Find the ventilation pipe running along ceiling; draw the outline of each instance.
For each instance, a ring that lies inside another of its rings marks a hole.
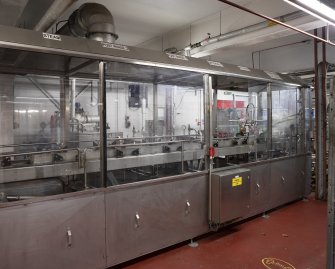
[[[87,38],[98,41],[113,42],[119,37],[115,33],[115,29],[114,20],[112,15],[108,9],[103,5],[95,3],[87,3],[82,5],[79,9],[75,10],[70,16],[67,23],[63,27],[57,31],[57,34],[70,35],[78,37]]]
[[[262,22],[240,29],[227,33],[205,39],[197,43],[192,44],[178,53],[183,53],[188,56],[196,57],[197,58],[207,56],[215,53],[217,49],[247,42],[251,44],[262,42],[283,36],[287,36],[292,34],[295,32],[284,29],[276,24],[266,20]],[[301,29],[308,30],[323,26],[324,26],[324,22],[316,21],[314,18],[307,15],[302,11],[297,11],[292,13],[291,13],[275,18],[277,20],[285,23],[289,22],[295,25],[299,25]]]

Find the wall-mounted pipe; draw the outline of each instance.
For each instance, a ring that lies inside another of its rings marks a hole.
[[[114,42],[118,37],[115,32],[115,28],[114,21],[113,17],[109,10],[104,6],[100,4],[94,3],[87,3],[82,5],[79,9],[75,10],[70,16],[68,21],[62,28],[57,31],[58,34],[69,35],[79,37],[88,38],[93,40],[109,42]]]
[[[241,35],[261,30],[274,25],[268,22],[270,21],[264,21],[259,23],[239,29],[228,33],[223,34],[213,37],[205,39],[197,43],[193,44],[189,46],[184,49],[185,51],[189,51],[194,48],[206,46],[214,43]],[[305,12],[300,11],[296,11],[296,12],[291,13],[275,18],[278,20],[282,22],[287,22],[306,16]]]

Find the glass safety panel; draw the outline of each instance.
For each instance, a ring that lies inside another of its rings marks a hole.
[[[107,71],[107,118],[108,130],[107,134],[108,144],[107,148],[108,162],[108,186],[183,174],[187,172],[194,172],[204,169],[203,133],[204,129],[203,84],[202,75],[197,73],[127,64],[115,63],[109,63]]]
[[[267,84],[246,80],[231,78],[218,79],[218,88],[214,92],[213,123],[213,145],[216,149],[216,156],[214,159],[214,168],[256,161],[267,157],[266,143],[267,141]]]
[[[272,158],[284,156],[293,155],[297,153],[298,131],[297,129],[298,125],[298,95],[297,88],[293,87],[294,88],[280,85],[271,85],[272,105],[272,143],[271,154]]]
[[[0,134],[0,202],[7,202],[83,190],[101,185],[100,173],[99,136],[100,132],[97,93],[98,63],[84,59],[45,54],[2,49],[0,60],[0,69],[4,71],[0,75],[0,119],[1,123]]]

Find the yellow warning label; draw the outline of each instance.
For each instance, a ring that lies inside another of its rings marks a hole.
[[[232,187],[234,187],[242,185],[242,177],[236,176],[236,177],[232,179]]]

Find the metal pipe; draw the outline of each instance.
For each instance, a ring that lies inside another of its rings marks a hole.
[[[334,94],[335,84],[334,86],[335,81],[333,78],[331,81],[330,98],[329,115],[328,113],[329,125],[329,165],[328,171],[329,175],[328,182],[328,218],[327,255],[327,268],[334,268],[334,264],[335,256],[334,247],[335,239],[334,234],[335,214],[334,210],[335,196],[335,172],[334,168],[335,156],[335,116],[334,112],[335,106]]]
[[[42,151],[32,152],[18,153],[2,154],[1,153],[0,158],[7,157],[23,156],[30,155],[35,155],[49,153],[62,153],[75,150],[76,151],[77,151],[79,155],[79,149],[77,148],[71,148],[67,149],[51,150]]]
[[[314,40],[314,82],[315,102],[315,115],[316,121],[315,119],[316,137],[315,143],[316,151],[316,163],[315,167],[316,181],[316,187],[315,185],[316,193],[316,197],[318,197],[319,190],[318,177],[318,169],[319,171],[318,162],[318,157],[317,159],[319,147],[318,145],[319,141],[318,135],[319,125],[320,123],[318,119],[319,115],[319,86],[318,65],[318,44],[317,40]],[[318,29],[314,29],[314,35],[317,36],[318,34]]]
[[[99,97],[98,95],[99,101],[98,106],[99,110],[100,122],[99,121],[100,129],[100,171],[101,187],[106,187],[107,185],[107,137],[106,114],[106,63],[102,61],[100,62],[99,63]]]
[[[199,42],[189,46],[184,49],[186,50],[190,50],[194,48],[204,46],[218,42],[224,40],[235,37],[241,35],[261,30],[269,27],[272,25],[269,25],[268,21],[264,21],[259,23],[242,28],[234,31],[209,38],[203,40]],[[305,13],[301,11],[297,11],[292,13],[291,13],[275,18],[276,19],[282,22],[285,22],[300,18],[306,15],[305,14]]]
[[[295,27],[285,23],[277,19],[272,18],[268,16],[258,13],[247,8],[227,0],[217,0],[221,2],[229,5],[247,12],[254,15],[261,17],[267,20],[285,27],[310,37],[314,39],[319,41],[324,42],[330,45],[335,46],[335,43],[334,43],[329,40],[324,39],[309,33],[305,31],[299,29]]]
[[[38,31],[45,31],[49,29],[52,25],[62,14],[67,8],[75,2],[78,0],[55,0],[45,14],[34,28],[33,30]]]
[[[184,143],[182,140],[181,145],[181,173],[184,173]]]
[[[272,156],[272,116],[272,96],[271,85],[269,82],[267,85],[267,148],[268,156],[266,157],[271,158]]]
[[[100,121],[100,117],[98,116],[92,115],[88,115],[84,118],[86,118],[85,121],[85,123],[98,123]]]
[[[203,141],[199,140],[177,140],[179,141],[174,141],[156,142],[145,143],[135,144],[131,143],[129,144],[111,145],[106,146],[109,148],[119,148],[132,146],[134,147],[147,146],[156,145],[173,144],[178,144],[183,142],[184,143],[188,142],[192,143],[195,142],[200,143]]]
[[[212,174],[213,160],[211,156],[209,156],[210,149],[213,145],[212,114],[213,94],[212,81],[212,77],[207,74],[203,75],[204,87],[204,104],[205,126],[205,133],[204,137],[205,141],[205,154],[207,160],[205,162],[205,167],[208,171],[209,182],[208,195],[208,219],[210,226],[212,222],[212,193],[211,189],[212,181],[212,177],[211,179]]]
[[[153,83],[153,118],[152,135],[155,136],[158,130],[157,131],[158,125],[158,96],[157,91],[158,93],[158,87],[157,83]]]
[[[71,101],[70,99],[71,105],[71,115],[70,119],[73,120],[75,119],[75,115],[76,107],[75,109],[76,97],[76,79],[74,78],[70,81],[72,82],[71,85]]]
[[[315,92],[315,99],[316,121],[316,186],[316,199],[326,199],[326,139],[326,75],[327,70],[326,57],[326,47],[324,42],[322,48],[322,62],[318,64],[318,46],[316,41],[314,45],[316,71]],[[323,29],[322,32],[323,38],[325,35],[325,29]],[[314,32],[317,34],[317,31]]]
[[[60,80],[61,87],[60,88],[60,126],[61,130],[60,139],[61,145],[62,147],[66,147],[69,139],[69,126],[71,113],[70,108],[70,81],[69,77],[62,77]]]
[[[323,153],[322,157],[323,181],[323,185],[324,199],[326,199],[327,185],[327,142],[326,144],[327,138],[327,109],[326,111],[327,103],[327,69],[328,69],[327,56],[326,43],[322,43],[322,73],[321,77],[322,81],[322,93],[321,91],[322,105],[321,107],[322,111],[322,119],[321,123],[322,129],[322,149]],[[326,27],[322,27],[322,38],[325,39],[326,37]]]
[[[87,38],[98,41],[113,42],[119,37],[115,33],[115,26],[113,17],[109,10],[103,5],[96,3],[84,3],[80,8],[76,10],[70,15],[69,20],[61,29],[57,31],[58,34],[69,35]]]
[[[16,195],[18,196],[11,195],[7,195],[6,198],[8,202],[14,201],[18,201],[23,200],[31,199],[39,197],[42,197],[40,196],[22,196]]]

